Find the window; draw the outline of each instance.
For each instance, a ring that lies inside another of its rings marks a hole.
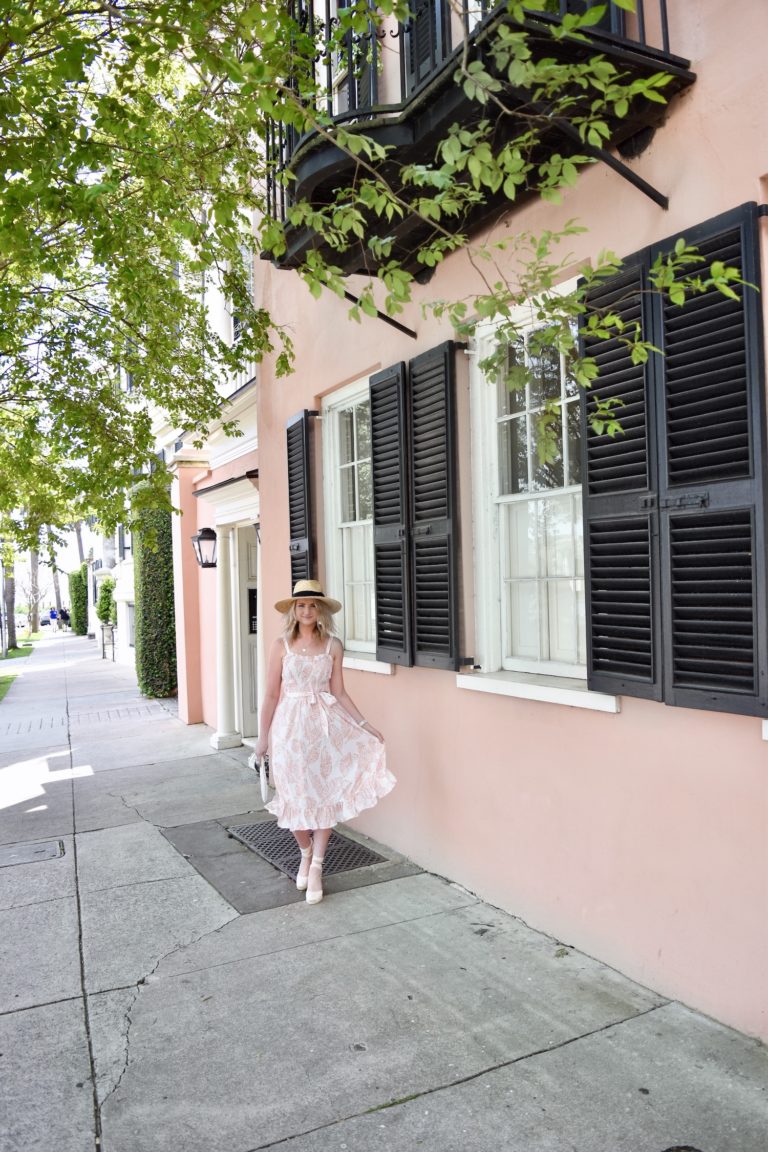
[[[404,41],[406,90],[409,95],[432,76],[449,57],[451,49],[450,4],[445,0],[414,0],[411,19],[403,27]]]
[[[393,365],[370,378],[368,400],[363,386],[328,401],[324,450],[326,454],[326,510],[329,523],[329,577],[343,586],[349,606],[347,639],[363,650],[374,650],[379,662],[455,669],[459,668],[456,544],[454,345],[450,341],[410,361]],[[310,420],[316,413],[303,411],[287,422],[288,487],[292,581],[312,576],[315,564],[312,531],[312,476]]]
[[[378,75],[381,64],[381,48],[373,20],[369,20],[367,32],[347,30],[332,52],[327,52],[318,59],[318,81],[321,86],[325,85],[328,95],[328,110],[334,116],[375,105],[378,101]],[[350,6],[347,0],[332,0],[326,10],[330,15],[330,33],[336,32],[339,22],[338,13]]]
[[[249,304],[252,304],[254,295],[253,252],[249,249],[245,248],[241,248],[241,253],[243,260],[246,276],[246,287]],[[234,345],[240,340],[242,335],[244,322],[241,314],[235,310],[232,310],[231,315],[232,335],[231,340]]]
[[[478,635],[480,663],[485,671],[527,672],[585,678],[586,650],[581,492],[580,413],[578,390],[564,356],[548,344],[546,328],[531,326],[504,354],[504,368],[490,375],[475,369],[472,393],[474,448],[475,525],[478,563],[477,578]],[[495,328],[488,326],[478,331],[477,364],[487,358],[495,346]]]
[[[627,324],[639,323],[643,336],[659,349],[645,365],[632,363],[628,350],[616,339],[590,341],[585,346],[602,370],[591,394],[618,398],[624,435],[613,439],[586,431],[585,526],[589,687],[644,697],[670,704],[768,716],[768,667],[766,605],[764,374],[759,296],[755,288],[745,287],[733,299],[712,288],[678,306],[647,291],[649,270],[655,258],[672,249],[677,236],[631,257],[618,277],[593,290],[593,306],[618,310]],[[685,233],[685,240],[699,249],[705,271],[716,261],[740,268],[746,282],[760,284],[756,205],[748,204]]]
[[[496,441],[498,464],[496,508],[501,590],[502,668],[576,675],[576,666],[585,664],[583,553],[580,482],[579,410],[577,389],[562,355],[546,344],[546,332],[529,331],[519,345],[507,349],[509,371],[496,381]],[[545,440],[551,451],[543,455]]]
[[[123,525],[119,525],[117,531],[117,544],[118,556],[120,560],[124,560],[132,551],[132,536],[130,530]]]
[[[327,526],[327,584],[343,602],[342,624],[345,649],[352,651],[375,652],[375,602],[373,564],[373,540],[370,411],[368,384],[366,380],[331,396],[323,408],[325,507]]]

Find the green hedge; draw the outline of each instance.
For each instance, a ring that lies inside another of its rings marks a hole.
[[[99,582],[99,589],[96,607],[96,614],[101,623],[105,624],[109,623],[116,624],[116,606],[113,595],[116,584],[115,580],[110,577],[106,577]]]
[[[177,681],[171,513],[161,510],[144,510],[141,514],[141,526],[133,532],[134,550],[135,601],[135,649],[137,678],[141,694],[157,699],[176,695]]]
[[[79,569],[69,575],[70,621],[72,629],[75,634],[83,636],[87,634],[88,618],[88,567],[84,562]]]

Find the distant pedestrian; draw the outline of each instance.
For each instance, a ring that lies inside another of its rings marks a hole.
[[[56,632],[58,629],[58,616],[56,607],[51,607],[49,612],[49,616],[51,624],[52,632]]]
[[[63,629],[68,630],[70,625],[70,615],[68,609],[62,608],[59,615],[60,619]]]
[[[382,735],[363,717],[345,690],[342,671],[343,647],[335,633],[332,616],[342,608],[339,602],[325,595],[317,580],[301,580],[295,584],[292,596],[275,604],[275,608],[284,614],[284,631],[271,647],[256,757],[265,755],[271,735],[270,774],[277,794],[267,808],[276,815],[278,826],[291,829],[301,851],[301,860],[296,883],[311,905],[323,900],[322,865],[332,827],[339,821],[347,821],[376,804],[397,783],[387,767]]]

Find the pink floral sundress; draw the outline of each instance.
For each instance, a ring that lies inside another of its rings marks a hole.
[[[394,787],[396,779],[387,768],[385,746],[352,719],[329,691],[333,660],[330,639],[324,653],[314,655],[292,653],[286,641],[282,669],[282,690],[271,728],[270,772],[277,794],[266,806],[277,818],[278,825],[293,830],[328,828],[341,821],[347,821],[374,805]]]

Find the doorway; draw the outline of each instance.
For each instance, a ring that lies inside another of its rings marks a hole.
[[[240,603],[239,608],[240,632],[241,700],[240,704],[242,721],[241,733],[243,737],[255,737],[258,733],[258,543],[255,526],[249,525],[238,528],[238,562]]]

